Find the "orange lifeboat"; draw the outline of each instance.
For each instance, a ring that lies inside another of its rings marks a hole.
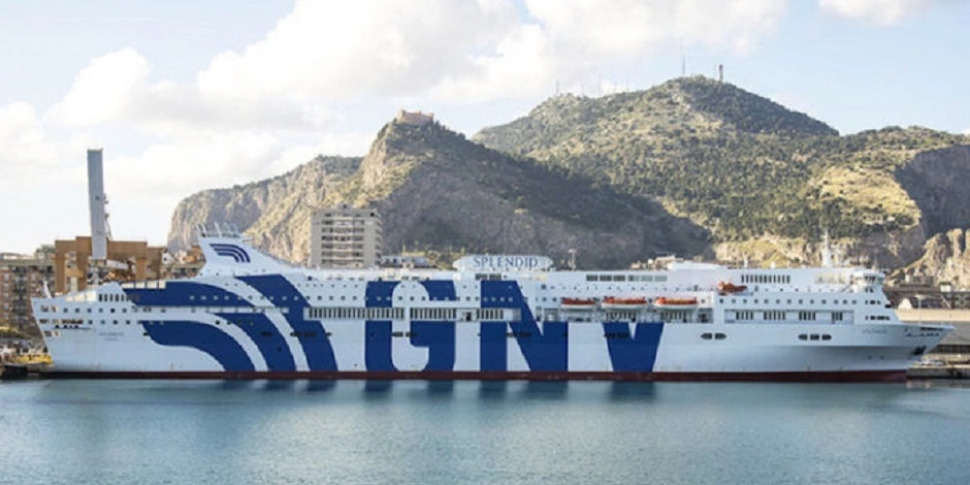
[[[678,298],[660,297],[656,299],[655,304],[660,307],[668,307],[683,308],[696,306],[698,302],[697,298]]]
[[[591,298],[576,298],[562,297],[561,304],[562,308],[566,309],[583,310],[590,310],[594,308],[596,304],[595,300]]]
[[[647,304],[646,298],[640,297],[630,297],[626,298],[616,297],[605,297],[602,305],[604,309],[615,309],[632,310],[644,308]]]
[[[729,282],[722,281],[718,283],[718,289],[721,294],[730,294],[743,292],[747,289],[747,285],[735,285]]]

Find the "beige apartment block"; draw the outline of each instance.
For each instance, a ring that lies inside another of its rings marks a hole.
[[[369,208],[353,208],[346,204],[337,207],[318,209],[313,213],[311,226],[310,265],[314,267],[331,268],[365,268],[376,267],[382,256],[382,223],[378,210]]]
[[[0,253],[0,326],[7,326],[29,334],[36,334],[36,328],[33,318],[30,298],[44,295],[44,284],[51,288],[54,281],[54,264],[50,254],[39,252],[32,256],[7,253]]]
[[[108,240],[107,251],[108,260],[112,262],[109,274],[105,275],[104,281],[140,281],[158,279],[162,274],[162,256],[165,249],[161,247],[152,247],[143,241],[120,241]],[[87,289],[90,277],[90,273],[94,268],[90,267],[92,252],[92,238],[87,236],[79,236],[72,240],[55,240],[54,262],[55,270],[55,284],[53,290],[59,294]]]

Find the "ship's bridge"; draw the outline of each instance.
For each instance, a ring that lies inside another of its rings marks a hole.
[[[883,286],[886,277],[880,272],[872,270],[858,270],[853,272],[851,282],[854,287],[864,289],[868,292],[869,290],[876,291],[874,290]]]

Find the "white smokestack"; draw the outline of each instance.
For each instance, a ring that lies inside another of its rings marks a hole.
[[[92,150],[87,150],[87,159],[91,224],[92,248],[92,260],[107,260],[107,242],[109,237],[106,208],[107,201],[104,191],[102,149]]]

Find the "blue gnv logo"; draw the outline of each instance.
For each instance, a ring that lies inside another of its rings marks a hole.
[[[243,249],[235,245],[218,243],[220,244],[211,244],[212,249],[216,252],[217,255],[232,258],[239,263],[250,263],[250,258],[247,252]]]

